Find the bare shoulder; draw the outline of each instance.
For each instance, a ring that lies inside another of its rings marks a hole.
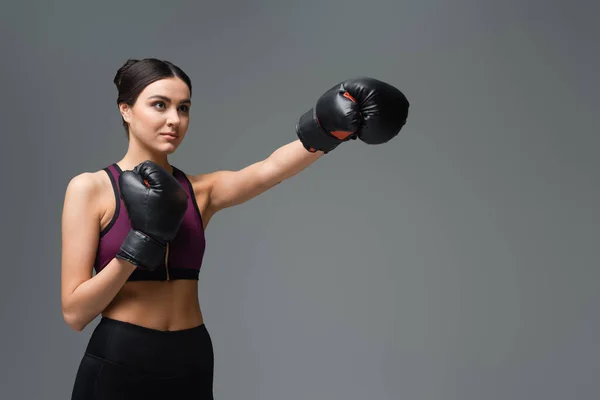
[[[65,196],[67,199],[74,198],[83,198],[90,199],[101,190],[102,183],[98,172],[83,172],[71,178],[67,186]]]
[[[214,173],[202,173],[198,174],[187,175],[187,176],[191,183],[195,191],[205,191],[209,189],[211,179],[214,175]]]
[[[64,203],[65,212],[72,207],[77,209],[81,209],[79,205],[85,203],[85,209],[101,219],[110,207],[110,203],[112,199],[113,195],[110,179],[104,170],[81,173],[71,178],[66,188]]]
[[[96,196],[103,192],[108,187],[110,187],[110,181],[106,173],[102,170],[98,171],[92,172],[84,172],[72,177],[68,183],[65,196],[68,197],[72,197],[85,198],[89,200],[96,198]]]

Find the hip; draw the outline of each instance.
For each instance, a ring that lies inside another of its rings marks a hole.
[[[144,327],[126,322],[103,317],[93,332],[79,367],[74,385],[71,399],[120,400],[183,398],[194,396],[199,399],[213,400],[212,389],[214,369],[214,358],[212,341],[204,323],[191,328],[173,331],[162,331]]]
[[[204,323],[190,328],[172,331],[165,331],[149,328],[123,321],[103,317],[94,330],[86,347],[85,354],[103,361],[150,376],[161,377],[168,377],[184,375],[203,370],[212,369],[214,360],[213,345],[210,335]]]

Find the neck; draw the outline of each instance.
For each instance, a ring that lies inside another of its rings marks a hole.
[[[156,153],[130,145],[129,149],[123,158],[117,162],[122,171],[131,170],[140,163],[149,160],[164,168],[168,172],[172,173],[173,169],[169,162],[167,154],[161,153]]]

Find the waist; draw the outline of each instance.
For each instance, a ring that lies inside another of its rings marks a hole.
[[[106,309],[102,312],[102,316],[111,319],[122,321],[160,331],[174,331],[188,329],[204,323],[198,299],[198,281],[178,280],[167,282],[147,281],[127,282]]]
[[[149,328],[111,318],[103,317],[94,330],[86,349],[86,353],[120,366],[143,372],[164,376],[175,375],[185,373],[185,368],[212,357],[212,342],[204,323],[191,328],[172,331],[163,331]]]

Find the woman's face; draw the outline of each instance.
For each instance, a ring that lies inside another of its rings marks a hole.
[[[185,82],[178,78],[165,78],[150,84],[142,91],[133,107],[123,104],[119,107],[125,121],[129,123],[130,140],[136,140],[145,147],[155,151],[170,154],[174,152],[181,143],[187,131],[190,117],[189,113],[191,105],[190,92]]]

